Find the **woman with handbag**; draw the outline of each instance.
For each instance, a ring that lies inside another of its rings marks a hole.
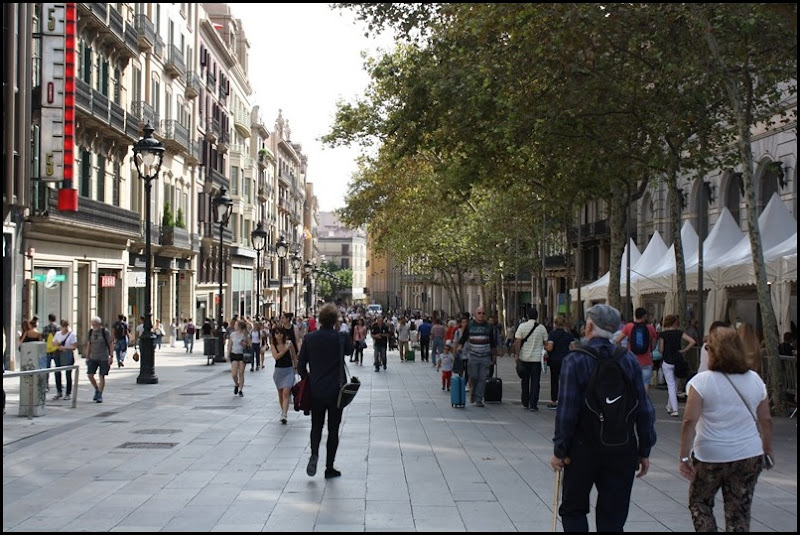
[[[726,531],[749,531],[751,506],[755,487],[768,455],[770,464],[774,456],[772,445],[772,424],[766,387],[760,376],[749,368],[747,352],[735,329],[728,327],[720,327],[710,333],[706,344],[709,357],[708,370],[697,374],[687,384],[688,395],[681,434],[679,456],[679,473],[691,481],[689,492],[689,508],[696,532],[718,531],[713,509],[717,492],[722,487]]]
[[[351,339],[343,335],[335,328],[339,312],[335,304],[327,303],[319,310],[318,317],[320,328],[306,335],[300,350],[298,362],[298,372],[302,378],[309,377],[312,425],[310,434],[311,454],[307,467],[307,474],[313,477],[316,473],[322,432],[327,413],[327,448],[325,478],[339,477],[341,473],[334,467],[334,463],[339,441],[339,428],[343,410],[337,406],[344,365],[344,356],[352,351]]]
[[[247,328],[247,323],[243,320],[237,320],[234,326],[234,330],[230,334],[228,338],[228,352],[231,365],[231,373],[234,384],[234,394],[243,397],[243,390],[245,378],[245,369],[244,354],[250,343],[251,338]]]
[[[665,410],[673,417],[680,417],[677,393],[677,383],[676,378],[686,378],[678,376],[685,375],[676,369],[686,365],[684,355],[687,351],[696,345],[696,340],[680,329],[678,315],[668,315],[664,318],[661,332],[658,341],[658,348],[662,356],[661,368],[667,385],[668,393],[668,401]],[[687,343],[685,347],[681,348],[683,342]]]
[[[281,408],[281,423],[285,425],[287,422],[290,394],[295,381],[295,370],[297,366],[297,356],[294,349],[294,345],[288,339],[286,331],[282,328],[273,328],[272,333],[271,353],[275,361],[275,365],[273,375],[273,380],[277,389],[279,404]]]
[[[66,319],[60,321],[61,330],[54,335],[53,341],[57,348],[55,367],[66,366],[74,365],[74,350],[79,346],[75,335],[69,328],[69,323]],[[72,371],[65,371],[66,379],[66,392],[63,398],[65,400],[71,400],[72,382]],[[60,371],[55,372],[55,382],[57,391],[57,395],[55,399],[62,399],[62,376]]]

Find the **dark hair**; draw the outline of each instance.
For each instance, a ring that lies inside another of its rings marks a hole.
[[[536,308],[534,307],[528,307],[526,311],[526,315],[528,319],[535,320],[539,319],[538,318],[538,312]]]
[[[647,309],[640,307],[635,309],[635,318],[637,319],[641,319],[648,315]]]
[[[48,320],[51,322],[55,322],[56,320],[56,315],[52,313],[51,312],[48,316]]]
[[[677,322],[678,320],[678,316],[669,314],[671,315],[669,315],[665,316],[663,320],[663,327],[667,328],[670,327],[674,326]]]
[[[332,303],[327,303],[318,311],[318,319],[322,327],[330,328],[334,326],[339,316],[338,310],[336,306]]]
[[[283,337],[284,341],[289,340],[285,329],[278,327],[270,329],[270,337],[272,341],[273,346],[277,347],[276,335],[280,333]]]

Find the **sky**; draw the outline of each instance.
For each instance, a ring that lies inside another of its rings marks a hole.
[[[324,147],[319,138],[329,132],[334,121],[337,100],[351,102],[363,94],[369,83],[369,77],[363,69],[362,51],[373,53],[380,45],[385,49],[389,43],[388,39],[376,40],[364,36],[364,24],[355,20],[350,10],[332,10],[327,4],[307,3],[289,4],[229,3],[234,17],[241,19],[250,45],[249,79],[254,92],[251,98],[251,105],[259,105],[262,117],[272,132],[279,109],[289,124],[292,142],[300,144],[308,159],[307,180],[313,183],[320,211],[332,211],[344,206],[349,181],[356,169],[357,147]]]

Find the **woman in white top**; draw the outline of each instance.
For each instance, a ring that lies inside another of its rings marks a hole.
[[[244,378],[245,374],[244,352],[246,347],[250,344],[251,340],[250,334],[247,330],[247,323],[243,320],[237,320],[234,329],[230,334],[228,338],[228,352],[231,365],[231,373],[234,383],[234,394],[243,397]]]
[[[696,531],[718,531],[713,511],[716,493],[722,487],[726,531],[750,531],[750,513],[755,486],[762,468],[762,454],[767,453],[774,457],[772,446],[772,423],[765,384],[757,373],[749,369],[745,348],[735,329],[728,327],[719,327],[710,333],[706,344],[709,357],[708,370],[695,375],[687,385],[688,395],[680,440],[679,472],[691,482],[689,493],[689,508]]]
[[[252,358],[250,372],[263,368],[261,356],[261,337],[262,335],[261,330],[262,328],[260,322],[255,322],[250,332],[252,352]]]
[[[60,320],[61,330],[54,334],[53,342],[58,350],[56,354],[55,363],[57,367],[62,366],[69,366],[74,364],[74,351],[77,347],[78,343],[75,335],[69,328],[69,322],[66,320]],[[72,370],[65,372],[66,378],[66,393],[63,397],[64,400],[70,400],[72,388]],[[55,400],[62,399],[62,378],[61,371],[55,372],[55,379],[57,394],[53,399]]]

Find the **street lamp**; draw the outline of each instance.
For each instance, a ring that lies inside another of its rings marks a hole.
[[[312,309],[311,305],[312,295],[312,280],[311,278],[312,274],[313,266],[309,258],[303,265],[304,278],[306,285],[306,300],[305,304],[306,310],[306,314],[310,314]]]
[[[284,270],[283,261],[286,257],[288,253],[288,244],[286,241],[284,236],[281,235],[276,245],[276,252],[278,257],[279,279],[279,318],[281,318],[283,314],[283,272]]]
[[[260,316],[261,305],[260,300],[261,271],[260,260],[261,252],[265,249],[267,236],[267,232],[263,228],[263,224],[259,221],[255,230],[251,231],[251,244],[257,255],[256,286],[256,320],[258,320]]]
[[[294,313],[297,314],[297,310],[299,307],[299,303],[298,299],[299,295],[298,286],[298,273],[302,265],[302,259],[299,254],[299,250],[296,249],[293,254],[291,260],[291,264],[294,276]]]
[[[144,128],[144,136],[133,145],[133,158],[138,175],[145,182],[145,219],[146,223],[145,244],[146,276],[145,303],[145,318],[143,330],[140,340],[140,372],[137,378],[137,384],[157,384],[158,380],[154,370],[154,343],[155,339],[152,332],[152,290],[153,260],[151,252],[151,193],[152,181],[156,179],[159,173],[165,148],[161,142],[153,138],[154,129],[148,121]]]
[[[226,188],[222,187],[218,193],[213,199],[215,221],[219,226],[218,276],[219,288],[218,299],[217,344],[214,362],[225,362],[224,351],[224,337],[225,333],[223,327],[223,274],[224,270],[223,265],[223,237],[224,227],[228,224],[231,214],[233,206],[233,200],[228,196]]]
[[[315,262],[311,268],[312,278],[312,297],[313,301],[312,310],[313,315],[316,316],[316,311],[318,298],[317,293],[317,281],[320,274],[320,269]]]

